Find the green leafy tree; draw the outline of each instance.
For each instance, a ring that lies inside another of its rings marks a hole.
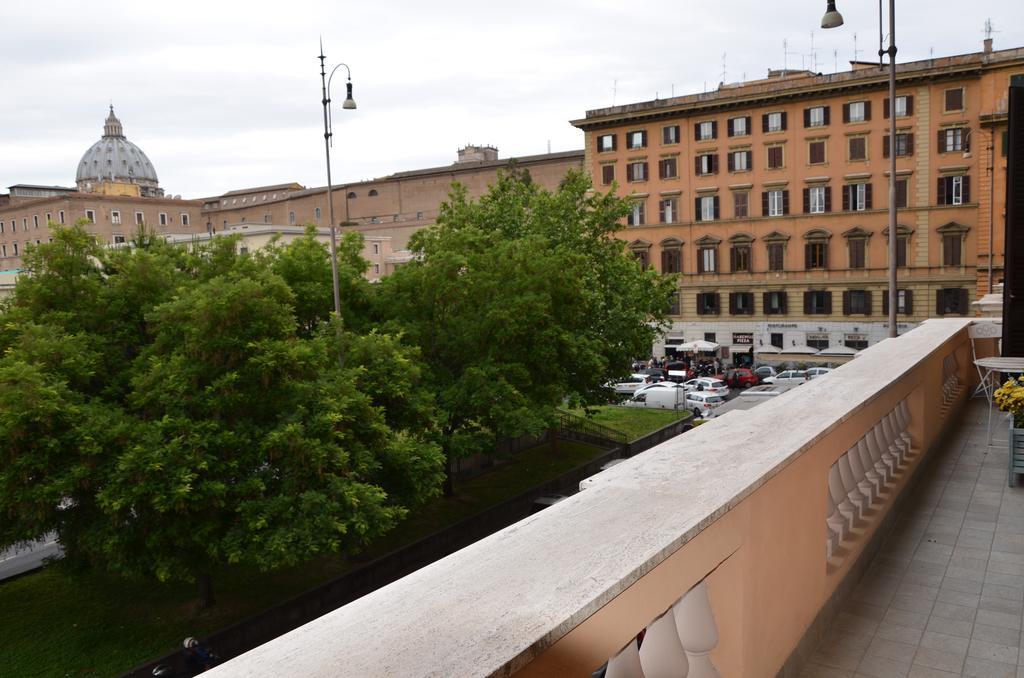
[[[631,358],[647,352],[665,318],[674,283],[640,267],[614,236],[628,207],[624,200],[591,191],[589,179],[580,172],[569,173],[557,191],[549,192],[532,183],[525,172],[514,171],[501,175],[488,194],[473,202],[458,185],[440,211],[437,227],[417,232],[410,245],[419,257],[382,281],[379,312],[419,347],[443,417],[444,443],[449,474],[446,490],[451,493],[450,475],[455,458],[492,448],[495,438],[540,431],[550,425],[555,408],[567,399],[586,404],[607,398],[607,379],[626,370]]]
[[[0,438],[8,442],[0,452],[0,547],[55,530],[69,560],[130,576],[198,580],[204,604],[213,603],[211,572],[222,563],[251,563],[267,569],[296,564],[322,553],[351,553],[389,529],[413,507],[438,491],[444,460],[435,438],[434,407],[411,348],[389,335],[339,335],[327,323],[297,322],[301,306],[290,282],[272,269],[281,258],[302,261],[315,272],[317,260],[284,248],[274,257],[239,255],[229,239],[190,252],[154,241],[116,252],[97,250],[81,229],[57,229],[53,242],[26,253],[32,276],[20,279],[0,332]],[[291,267],[292,282],[316,277],[300,264]],[[336,361],[339,350],[348,352],[344,369]]]

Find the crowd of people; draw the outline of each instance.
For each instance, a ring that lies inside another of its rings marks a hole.
[[[724,366],[718,357],[709,358],[696,356],[668,356],[660,357],[651,356],[648,360],[638,359],[634,361],[632,366],[635,373],[641,372],[647,369],[661,369],[667,374],[669,370],[676,371],[686,371],[688,377],[703,376],[713,376],[721,373]]]

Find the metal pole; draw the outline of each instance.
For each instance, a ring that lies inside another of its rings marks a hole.
[[[995,128],[993,127],[990,132],[990,144],[988,149],[989,155],[989,164],[988,168],[990,187],[989,221],[988,246],[988,280],[987,293],[992,295],[994,286],[993,268],[994,248],[993,237],[994,239],[994,213],[995,209],[994,200],[994,189],[995,175],[994,171],[995,145]]]
[[[330,153],[330,141],[331,133],[328,123],[328,109],[330,102],[326,80],[325,61],[321,42],[321,53],[318,58],[321,62],[322,98],[324,125],[324,134],[327,180],[327,192],[328,212],[330,223],[330,251],[334,308],[336,318],[339,349],[338,362],[343,367],[344,360],[341,348],[342,323],[339,276],[336,243],[336,230],[333,207]]]
[[[895,45],[895,0],[889,0],[889,43],[888,52],[890,61],[889,78],[889,107],[890,127],[889,136],[890,158],[889,197],[888,209],[889,233],[888,251],[889,259],[888,281],[889,285],[889,324],[888,337],[893,338],[897,337],[897,247],[898,243],[896,193],[896,159],[897,155],[896,136],[896,57],[897,49]],[[882,19],[880,1],[880,33]],[[880,42],[879,55],[883,53]]]

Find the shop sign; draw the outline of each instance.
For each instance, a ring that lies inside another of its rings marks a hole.
[[[807,333],[806,337],[808,342],[813,341],[828,341],[830,336],[826,333]]]
[[[732,333],[732,345],[753,345],[753,333]]]
[[[867,341],[869,337],[865,334],[845,334],[844,337],[846,341]]]

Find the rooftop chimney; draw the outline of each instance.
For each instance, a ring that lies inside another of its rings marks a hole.
[[[983,44],[984,46],[982,51],[986,54],[990,54],[992,51],[993,41],[994,40],[990,37],[984,39]]]
[[[458,157],[456,164],[472,162],[491,161],[498,159],[498,151],[496,147],[490,146],[484,146],[468,145],[458,150]]]

